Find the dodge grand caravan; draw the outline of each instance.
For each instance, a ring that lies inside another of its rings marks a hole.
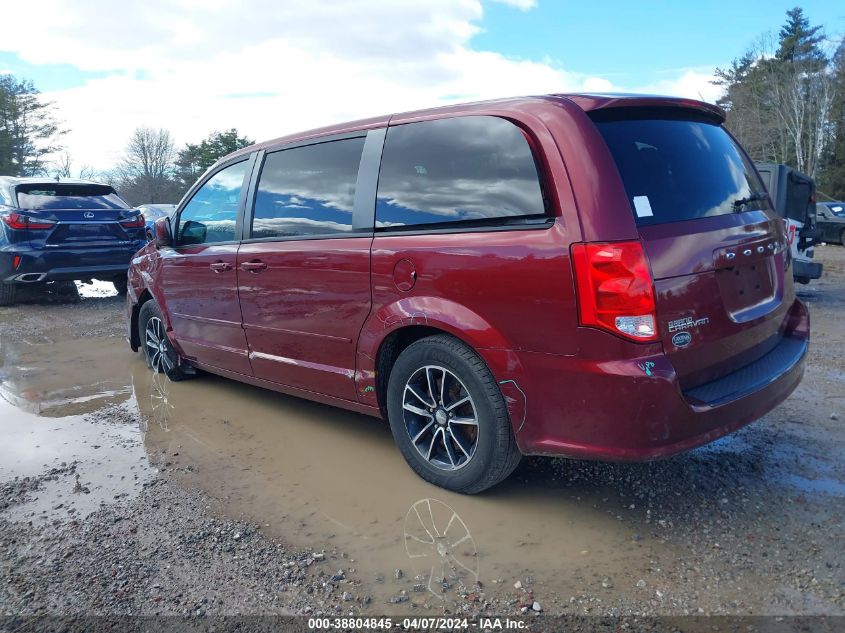
[[[387,419],[401,453],[421,478],[466,494],[483,490],[509,476],[523,454],[615,460],[646,460],[668,456],[714,440],[764,415],[787,397],[801,380],[809,334],[808,310],[795,297],[785,233],[749,157],[722,126],[723,111],[703,102],[662,97],[576,94],[510,99],[394,115],[294,135],[245,148],[221,160],[188,192],[172,219],[157,220],[154,240],[136,255],[129,269],[128,332],[132,350],[142,349],[151,368],[177,381],[201,370]]]

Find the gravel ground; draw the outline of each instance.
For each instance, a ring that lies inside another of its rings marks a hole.
[[[153,452],[132,474],[128,491],[100,499],[90,514],[66,498],[56,502],[47,492],[59,481],[78,498],[98,495],[75,460],[47,464],[35,475],[6,477],[0,484],[0,615],[379,614],[387,608],[406,613],[617,615],[845,615],[845,433],[841,427],[845,416],[845,247],[827,246],[816,250],[825,267],[825,278],[799,291],[812,310],[813,342],[805,380],[793,396],[765,419],[714,445],[677,458],[650,464],[609,464],[541,459],[527,459],[495,499],[501,505],[523,490],[534,499],[568,499],[618,525],[625,538],[611,558],[587,551],[580,559],[548,561],[548,569],[514,569],[512,577],[487,579],[474,585],[452,582],[442,603],[415,592],[419,579],[391,568],[374,576],[329,541],[316,541],[306,548],[264,528],[263,521],[226,518],[225,504],[185,482],[196,478],[196,464],[173,452]],[[100,288],[86,289],[81,298],[58,292],[0,312],[0,349],[8,339],[47,343],[59,337],[95,338],[123,345],[122,301]],[[141,428],[145,425],[131,399],[90,412],[104,428]],[[120,438],[111,449],[145,451],[141,435]],[[556,568],[568,577],[565,584],[551,582]],[[49,510],[37,510],[40,496],[51,499]],[[523,548],[541,547],[524,539]],[[7,378],[0,367],[0,387]]]

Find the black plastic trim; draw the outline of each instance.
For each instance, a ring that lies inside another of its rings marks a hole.
[[[804,357],[808,348],[808,340],[785,336],[772,350],[756,361],[732,373],[713,381],[685,391],[683,395],[691,404],[716,407],[749,395],[766,387],[794,368]]]

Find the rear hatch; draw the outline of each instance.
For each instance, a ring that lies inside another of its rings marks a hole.
[[[37,248],[89,248],[127,246],[144,239],[144,219],[140,212],[131,208],[109,185],[65,183],[29,183],[16,186],[16,192],[20,211],[29,218],[29,225],[36,227],[28,230],[30,244]]]
[[[782,222],[776,217],[762,183],[745,153],[716,120],[680,108],[674,111],[622,108],[591,113],[618,166],[654,277],[659,334],[666,353],[675,368],[684,390],[706,383],[752,363],[776,346],[782,335],[792,288],[785,275],[788,259]]]

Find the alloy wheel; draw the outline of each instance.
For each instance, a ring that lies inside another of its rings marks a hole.
[[[431,465],[442,470],[453,471],[464,467],[472,459],[478,444],[479,427],[477,409],[467,388],[457,376],[446,368],[436,365],[426,365],[413,373],[406,383],[403,396],[403,415],[405,426],[412,443],[420,455]]]
[[[157,373],[167,373],[173,369],[174,363],[169,352],[168,342],[166,337],[164,324],[160,318],[153,317],[148,320],[145,331],[145,342],[148,359],[153,370]]]

